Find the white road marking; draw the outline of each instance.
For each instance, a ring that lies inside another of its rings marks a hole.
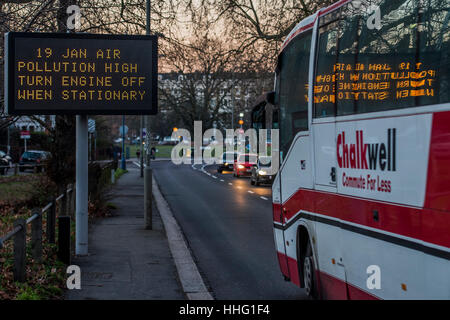
[[[265,200],[269,200],[269,199],[263,196],[260,196],[261,199]]]
[[[231,185],[233,184],[229,182],[228,184]]]
[[[217,177],[213,175],[211,176],[215,179],[217,179]]]
[[[253,194],[254,192],[250,190],[248,190],[248,194],[249,193]]]
[[[237,186],[237,188],[242,189],[242,186]]]
[[[133,165],[134,164],[140,168],[140,164],[136,162],[133,161]]]
[[[219,180],[222,182],[224,182],[224,180],[222,179]]]

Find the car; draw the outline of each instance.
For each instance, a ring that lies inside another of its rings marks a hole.
[[[0,173],[1,175],[5,175],[7,173],[9,166],[9,161],[5,158],[7,157],[0,157]]]
[[[273,170],[271,167],[271,157],[259,157],[259,158],[256,164],[252,168],[250,183],[257,186],[262,183],[271,184],[272,184],[275,177],[275,173],[274,175]]]
[[[257,163],[258,155],[254,154],[243,153],[238,155],[237,159],[234,163],[233,170],[233,174],[235,177],[250,176],[251,176],[252,167]]]
[[[222,173],[224,171],[233,171],[234,167],[234,161],[237,160],[238,153],[234,152],[224,152],[222,156],[222,160],[220,164],[218,165],[217,169],[218,173]]]
[[[20,158],[19,163],[19,171],[23,172],[26,169],[35,169],[35,167],[38,172],[42,172],[43,167],[48,161],[50,157],[50,153],[45,151],[35,150],[30,150],[25,152],[24,152]]]

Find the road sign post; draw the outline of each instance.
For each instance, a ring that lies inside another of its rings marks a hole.
[[[125,138],[126,132],[125,121],[125,117],[123,114],[122,121],[122,130],[121,128],[122,134],[122,145],[121,162],[121,168],[122,170],[126,170],[126,166],[125,149]]]
[[[150,167],[151,155],[151,138],[149,124],[150,126],[150,118],[148,115],[145,117],[146,135],[146,164],[144,176],[145,208],[145,229],[152,229],[152,175],[152,171]],[[151,8],[151,0],[146,0],[146,34],[150,36],[151,24],[151,14],[150,16]]]
[[[88,121],[86,115],[77,115],[76,118],[76,242],[75,253],[78,255],[88,255]]]
[[[26,130],[22,131],[21,130],[20,135],[21,139],[24,139],[24,150],[26,153],[27,149],[27,140],[30,139],[30,131],[24,131]]]

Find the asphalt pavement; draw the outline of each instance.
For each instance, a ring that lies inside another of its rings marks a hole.
[[[197,165],[176,165],[169,161],[152,162],[153,175],[159,186],[162,194],[168,203],[183,232],[206,284],[216,299],[306,299],[304,291],[291,283],[284,281],[279,268],[274,244],[270,186],[252,187],[248,178],[234,178],[231,173],[218,174],[215,166]]]

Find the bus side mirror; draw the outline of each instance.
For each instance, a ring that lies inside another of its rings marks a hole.
[[[272,105],[275,105],[275,92],[273,91],[266,94],[266,102]]]

